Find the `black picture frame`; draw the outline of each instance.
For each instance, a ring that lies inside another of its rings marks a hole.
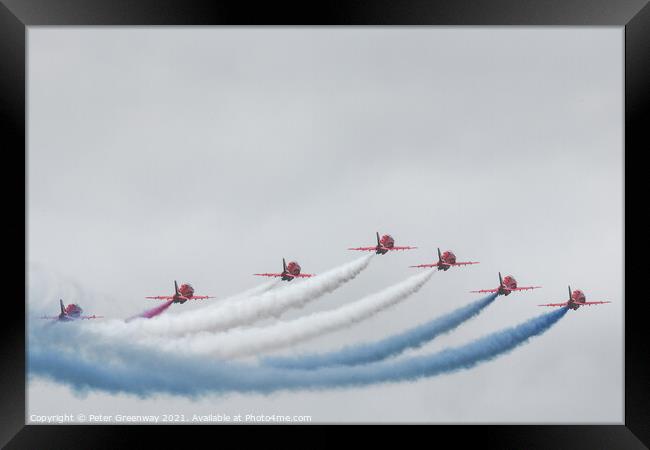
[[[276,2],[140,0],[0,0],[0,112],[5,163],[2,179],[5,193],[14,193],[17,186],[26,189],[26,27],[40,25],[448,25],[592,26],[604,25],[625,27],[625,241],[631,240],[628,234],[629,214],[636,206],[627,194],[635,191],[631,184],[642,180],[627,171],[641,170],[639,164],[629,164],[648,147],[648,89],[650,73],[647,62],[650,52],[650,7],[647,0],[471,0],[443,1],[409,0],[368,0],[314,3],[283,1]],[[435,426],[436,438],[459,444],[475,443],[502,448],[532,449],[537,448],[647,448],[650,442],[650,376],[648,352],[645,346],[649,335],[644,314],[625,308],[625,423],[620,425],[538,425],[468,426],[462,430],[452,426]],[[5,292],[3,313],[2,340],[2,363],[0,443],[8,448],[130,448],[141,433],[153,432],[168,443],[177,440],[199,446],[196,432],[223,433],[224,427],[169,427],[70,425],[25,425],[25,305]],[[7,279],[26,279],[26,262],[19,268],[20,253],[26,254],[26,196],[10,195],[12,202],[5,210],[6,238],[16,246],[4,254],[13,262]],[[624,276],[629,279],[645,280],[639,269],[632,265],[630,253],[626,250]],[[265,427],[265,433],[275,433],[279,427]],[[322,432],[323,443],[330,441]],[[17,214],[22,206],[25,215]]]

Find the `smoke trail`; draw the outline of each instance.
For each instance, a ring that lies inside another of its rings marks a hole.
[[[373,255],[367,255],[320,275],[280,290],[266,292],[241,302],[230,302],[209,308],[203,308],[172,316],[166,315],[150,321],[135,321],[131,322],[135,332],[142,332],[167,335],[179,335],[201,331],[218,331],[252,323],[269,316],[277,315],[291,308],[297,308],[330,292],[356,277],[361,271],[367,267]]]
[[[276,323],[267,327],[248,329],[237,329],[218,334],[202,333],[172,340],[164,340],[150,341],[150,344],[168,351],[210,354],[221,358],[246,356],[291,345],[353,324],[366,319],[407,298],[418,291],[433,275],[433,269],[414,275],[399,283],[355,302],[330,311],[319,312],[290,321]]]
[[[497,294],[492,294],[465,306],[457,309],[441,317],[432,320],[399,334],[374,342],[345,347],[340,350],[321,354],[308,354],[291,357],[271,357],[263,359],[262,363],[269,366],[285,368],[310,370],[322,367],[365,364],[385,359],[398,354],[410,348],[416,348],[432,340],[438,336],[454,329],[463,323],[477,315],[497,298]]]
[[[231,296],[221,300],[217,299],[217,303],[214,305],[209,306],[221,306],[227,303],[244,299],[262,294],[271,290],[275,288],[279,285],[281,281],[277,279],[259,285],[237,294]]]
[[[495,332],[464,345],[428,355],[348,367],[334,367],[311,371],[296,370],[213,361],[195,357],[171,355],[164,352],[143,350],[133,345],[113,345],[109,342],[95,342],[90,347],[83,337],[80,327],[44,327],[39,330],[40,336],[31,334],[28,356],[29,377],[40,376],[71,385],[76,393],[93,388],[115,393],[131,393],[142,397],[158,393],[167,393],[194,397],[210,392],[257,392],[268,393],[280,390],[334,388],[413,380],[469,368],[508,352],[549,329],[567,313],[567,307],[537,316],[516,326]],[[80,346],[72,350],[69,345],[71,336]],[[41,334],[49,330],[47,338]],[[52,346],[58,341],[61,346]]]
[[[159,315],[163,312],[170,307],[174,300],[170,300],[161,305],[151,309],[145,311],[135,316],[125,319],[125,322],[129,322],[137,318],[151,318]]]

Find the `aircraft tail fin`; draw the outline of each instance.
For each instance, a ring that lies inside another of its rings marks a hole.
[[[439,260],[440,262],[442,261],[441,257],[441,253],[440,248],[437,249],[438,253]]]
[[[380,239],[378,231],[377,233],[376,231],[377,245],[381,245],[380,243]]]
[[[286,272],[287,270],[287,268],[285,258],[283,258],[283,271]]]
[[[500,285],[503,285],[503,282],[501,273],[499,271],[499,277]]]
[[[65,310],[64,305],[62,299],[60,299],[60,308],[61,314],[65,314]]]
[[[569,295],[569,299],[570,301],[572,297],[572,293],[570,285],[568,287]]]
[[[176,280],[174,280],[175,292],[176,295],[179,295],[179,290],[178,285]]]

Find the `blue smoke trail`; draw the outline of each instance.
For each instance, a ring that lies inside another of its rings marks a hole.
[[[315,354],[308,354],[292,357],[269,357],[261,360],[264,365],[283,368],[307,370],[333,366],[365,364],[385,359],[398,354],[410,348],[416,348],[432,340],[436,337],[454,329],[466,321],[477,315],[497,298],[497,294],[492,294],[435,319],[399,334],[374,342],[345,347],[340,350],[327,353]]]
[[[533,318],[519,325],[498,331],[461,346],[444,350],[434,354],[349,367],[334,367],[311,371],[285,369],[223,362],[190,357],[181,357],[160,352],[144,351],[133,345],[118,347],[109,343],[101,343],[90,350],[91,355],[95,355],[95,361],[82,360],[83,349],[71,349],[75,351],[47,349],[48,342],[36,343],[31,337],[28,355],[28,368],[30,377],[38,375],[71,385],[76,392],[97,389],[117,393],[131,393],[142,397],[161,392],[194,397],[207,393],[242,392],[269,393],[280,390],[337,388],[387,382],[409,381],[470,368],[482,362],[490,360],[511,350],[524,343],[530,338],[544,333],[565,315],[568,309],[565,307]],[[53,327],[49,329],[62,331],[65,327]]]

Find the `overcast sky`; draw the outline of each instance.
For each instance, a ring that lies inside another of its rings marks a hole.
[[[88,414],[226,413],[308,414],[317,422],[572,422],[623,423],[623,28],[438,28],[434,27],[318,28],[28,28],[28,255],[32,276],[67,280],[94,294],[78,300],[86,312],[122,318],[152,306],[143,296],[170,294],[174,279],[192,282],[197,293],[224,297],[260,283],[251,273],[281,270],[281,257],[298,260],[304,272],[319,273],[358,256],[345,248],[373,244],[375,231],[392,234],[398,245],[416,245],[419,250],[377,257],[356,280],[300,311],[290,311],[283,319],[343,305],[412,275],[409,265],[434,261],[435,248],[452,249],[460,260],[478,260],[482,264],[438,273],[416,296],[365,322],[277,353],[290,354],[298,350],[333,350],[343,345],[386,337],[476,299],[468,290],[496,287],[498,271],[515,276],[521,285],[540,284],[544,289],[501,297],[476,319],[411,354],[429,353],[517,323],[543,312],[538,303],[566,300],[567,284],[584,290],[590,299],[612,300],[612,304],[572,311],[546,334],[504,356],[467,371],[417,381],[320,392],[211,396],[196,401],[167,395],[148,400],[96,393],[81,397],[61,385],[40,381],[29,384],[28,414],[62,414],[61,406]],[[31,311],[57,313],[56,298],[29,296]],[[174,306],[165,314],[198,307],[188,303]]]

